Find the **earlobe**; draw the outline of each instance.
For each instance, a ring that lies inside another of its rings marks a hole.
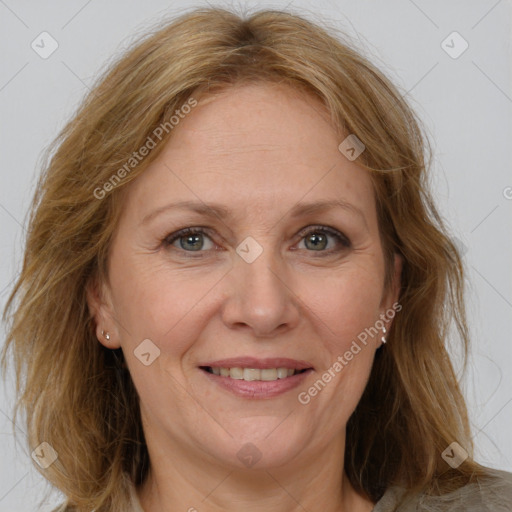
[[[104,289],[105,287],[100,284],[97,279],[91,279],[86,286],[86,292],[87,302],[90,314],[94,320],[95,326],[95,333],[99,342],[109,349],[115,349],[120,348],[119,336],[113,320],[112,307],[108,291]]]

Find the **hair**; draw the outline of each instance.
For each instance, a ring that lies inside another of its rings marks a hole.
[[[173,133],[168,128],[147,157],[126,169],[126,163],[186,101],[242,84],[263,82],[287,85],[321,100],[341,138],[354,133],[367,148],[355,162],[369,172],[374,187],[380,232],[386,263],[386,286],[391,286],[394,254],[403,257],[399,302],[403,309],[394,319],[385,347],[377,351],[367,386],[347,426],[345,470],[354,488],[376,502],[390,485],[403,485],[409,494],[421,490],[442,493],[461,487],[485,471],[475,462],[466,406],[446,345],[450,336],[457,333],[466,368],[469,340],[464,301],[464,269],[457,250],[433,202],[427,177],[433,154],[423,127],[396,86],[338,31],[326,24],[322,27],[298,15],[274,10],[255,11],[249,18],[221,8],[199,8],[185,14],[145,35],[136,45],[109,67],[49,148],[31,206],[22,269],[5,306],[3,320],[10,322],[1,361],[4,372],[9,348],[14,354],[17,400],[13,417],[26,412],[27,436],[32,450],[44,440],[56,450],[59,458],[41,474],[67,497],[67,510],[107,512],[126,510],[130,483],[141,484],[148,474],[149,458],[141,423],[138,395],[128,371],[123,368],[122,350],[108,350],[96,339],[94,318],[86,303],[86,286],[108,279],[107,265],[110,244],[123,204],[123,190],[154,160]],[[457,469],[451,469],[441,457],[442,452],[456,440],[470,455]]]

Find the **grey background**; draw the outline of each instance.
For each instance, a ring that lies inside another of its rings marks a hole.
[[[360,49],[400,86],[427,126],[436,154],[431,182],[441,211],[464,251],[468,275],[468,309],[473,348],[464,386],[473,428],[477,460],[487,466],[512,471],[512,442],[509,434],[512,423],[512,377],[509,368],[512,358],[512,194],[511,145],[512,102],[511,1],[501,0],[457,1],[395,0],[384,2],[366,0],[328,1],[297,1],[289,2],[213,2],[209,5],[288,8],[298,14],[322,16],[354,37]],[[33,193],[42,152],[69,118],[98,73],[113,57],[118,55],[159,19],[176,15],[206,2],[124,1],[53,1],[39,2],[0,0],[0,38],[3,58],[0,70],[1,155],[0,178],[0,308],[4,307],[14,277],[21,266],[23,231],[28,205]],[[34,467],[28,447],[14,444],[11,421],[13,396],[11,374],[0,397],[0,510],[33,511],[47,488],[43,478]],[[60,46],[48,59],[42,59],[30,46],[44,30],[50,33]],[[446,53],[440,44],[455,30],[469,43],[469,48],[455,60]],[[57,492],[42,510],[49,510],[61,501]],[[454,361],[460,368],[458,354],[453,351]],[[16,429],[22,435],[23,424]]]

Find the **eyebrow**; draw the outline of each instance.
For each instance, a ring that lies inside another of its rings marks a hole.
[[[230,209],[218,203],[207,203],[191,201],[181,201],[160,207],[146,215],[140,223],[142,225],[148,223],[156,217],[165,212],[180,209],[185,209],[190,210],[202,215],[213,218],[227,219],[232,213]],[[290,216],[294,218],[306,215],[325,211],[336,208],[341,208],[359,216],[367,226],[366,218],[361,209],[352,204],[339,199],[337,200],[328,200],[309,203],[298,203],[291,209]]]

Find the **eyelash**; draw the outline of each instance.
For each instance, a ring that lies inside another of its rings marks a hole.
[[[335,229],[325,226],[309,226],[299,232],[300,240],[301,241],[309,235],[316,233],[330,235],[335,238],[342,247],[341,249],[334,249],[319,251],[318,252],[328,255],[345,250],[351,247],[351,242],[347,237]],[[191,253],[191,255],[185,257],[192,258],[200,258],[205,257],[199,253],[209,252],[204,250],[196,251],[186,251],[180,248],[172,247],[172,244],[177,240],[184,237],[197,234],[203,234],[211,238],[208,234],[209,228],[195,227],[193,228],[186,228],[170,234],[161,241],[169,248],[173,248],[185,253]],[[308,251],[312,253],[317,251]]]

